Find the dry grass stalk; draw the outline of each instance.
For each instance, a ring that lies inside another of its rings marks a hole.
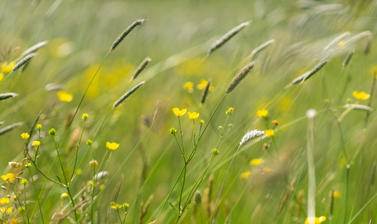
[[[147,214],[149,208],[154,196],[152,194],[145,203],[141,202],[140,207],[140,213],[139,220],[139,224],[142,224],[144,219]]]
[[[1,129],[0,130],[0,135],[2,135],[14,129],[15,128],[20,126],[24,124],[22,122],[18,122],[13,124],[12,124],[5,127]]]
[[[37,51],[41,48],[45,46],[46,44],[47,46],[48,41],[43,41],[41,42],[40,42],[34,45],[26,50],[22,53],[21,57],[26,57],[24,56],[28,55],[32,53],[35,53]]]
[[[145,81],[143,81],[141,82],[128,91],[119,98],[113,105],[114,108],[118,106],[131,95],[138,89],[143,85],[145,84]]]
[[[327,61],[328,60],[324,60],[319,63],[311,70],[307,72],[295,79],[289,84],[291,85],[300,84],[306,81],[307,80],[316,73],[323,67],[326,65]]]
[[[201,100],[201,104],[204,104],[208,94],[211,83],[210,79],[209,81],[208,79],[207,84],[204,90]]]
[[[257,47],[251,52],[249,58],[250,56],[251,60],[254,60],[256,58],[257,54],[264,50],[265,49],[269,46],[273,44],[276,41],[273,39],[270,40],[269,40],[263,43]]]
[[[18,96],[18,94],[14,93],[4,93],[0,94],[0,101],[10,98],[12,98]]]
[[[29,63],[32,58],[36,56],[36,53],[33,53],[29,54],[24,57],[13,67],[12,72],[13,72],[24,66],[25,66]]]
[[[211,200],[212,195],[214,179],[214,177],[212,174],[209,178],[208,183],[208,185],[204,192],[203,198],[205,210],[208,217],[211,217],[212,209],[212,198]]]
[[[249,72],[254,66],[255,63],[254,62],[250,62],[242,68],[238,74],[234,77],[226,90],[227,95],[228,94],[233,91],[236,86],[244,79]]]
[[[147,57],[148,58],[145,58],[142,62],[137,68],[133,76],[132,77],[133,80],[137,78],[139,75],[146,67],[151,61],[151,58]]]
[[[123,40],[134,28],[144,23],[144,19],[140,19],[135,21],[124,30],[116,39],[112,44],[110,50],[110,52],[114,50]]]
[[[243,23],[233,28],[225,34],[213,44],[210,48],[208,52],[208,56],[212,54],[214,51],[218,49],[231,39],[233,37],[237,34],[243,29],[251,23],[248,21]]]
[[[350,51],[347,55],[342,64],[343,68],[344,68],[348,65],[352,58],[354,53],[354,51]]]

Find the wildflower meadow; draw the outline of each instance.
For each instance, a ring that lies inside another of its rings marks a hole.
[[[377,2],[349,0],[253,0],[178,0],[49,0],[1,0],[0,5],[0,151],[0,224],[64,223],[131,223],[146,224],[185,223],[318,224],[377,224],[377,119],[376,115],[377,55]]]

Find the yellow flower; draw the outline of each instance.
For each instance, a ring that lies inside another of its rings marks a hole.
[[[21,179],[21,184],[27,184],[28,182],[28,180],[24,178]]]
[[[0,80],[1,82],[4,78],[4,74],[0,72]]]
[[[193,82],[192,82],[188,81],[190,82],[186,82],[183,87],[187,92],[192,93],[193,91],[193,86],[194,86]]]
[[[68,193],[62,193],[60,196],[61,200],[62,198],[63,200],[68,198],[69,197]]]
[[[353,94],[354,97],[359,100],[368,100],[370,98],[370,94],[367,93],[363,91],[359,92],[358,91],[354,91]]]
[[[345,42],[344,41],[340,41],[340,43],[339,41],[337,45],[340,47],[344,47],[345,46]]]
[[[57,92],[57,95],[60,101],[65,102],[71,102],[73,98],[72,94],[69,93],[64,91],[61,91]]]
[[[202,126],[205,122],[204,120],[203,120],[201,120],[199,121]]]
[[[110,150],[114,151],[118,149],[119,145],[118,143],[114,142],[106,142],[106,147]]]
[[[39,147],[40,145],[40,141],[33,141],[32,144],[34,147]]]
[[[305,224],[309,224],[309,220],[312,222],[310,223],[319,224],[320,224],[324,222],[325,220],[326,222],[326,218],[325,216],[322,216],[318,217],[314,217],[308,218],[305,220]]]
[[[229,107],[226,112],[226,115],[231,115],[234,110],[234,107]]]
[[[178,107],[174,107],[172,110],[175,116],[180,117],[185,115],[183,114],[185,114],[187,110],[186,108],[180,109]]]
[[[1,207],[0,209],[0,213],[4,214],[4,213],[8,214],[8,215],[12,213],[12,207],[4,208],[6,207]]]
[[[201,90],[205,89],[205,88],[207,85],[207,81],[205,80],[201,80],[199,84],[197,85],[197,89]]]
[[[6,62],[2,64],[1,68],[3,73],[7,73],[11,72],[14,66],[15,66],[15,62],[12,62],[8,63]]]
[[[87,120],[89,115],[87,113],[83,113],[82,116],[82,120],[86,121]]]
[[[270,129],[268,130],[266,130],[265,133],[266,136],[270,137],[274,136],[275,133],[274,130]]]
[[[253,159],[250,161],[250,165],[255,166],[257,166],[263,163],[265,161],[261,158],[255,158],[257,159]]]
[[[98,166],[98,161],[96,160],[91,160],[89,163],[90,168],[91,167],[95,167]]]
[[[128,209],[129,205],[128,203],[119,204],[113,201],[113,202],[110,203],[110,208],[115,210],[123,208],[126,209]]]
[[[76,171],[76,175],[81,175],[82,173],[82,169],[78,168]]]
[[[341,197],[341,193],[338,191],[334,191],[333,193],[333,197],[336,198],[340,198]]]
[[[200,114],[196,112],[188,112],[188,115],[189,119],[194,120],[198,119],[198,118]]]
[[[201,80],[199,84],[196,85],[198,86],[196,86],[198,90],[202,90],[205,89],[208,83],[208,81],[206,80]],[[213,91],[214,89],[213,85],[211,84],[210,83],[209,91]]]
[[[247,179],[251,173],[250,171],[246,171],[242,173],[241,172],[240,178],[243,179]]]
[[[25,140],[29,139],[30,135],[28,133],[24,132],[25,133],[21,133],[21,135],[20,135],[22,139],[26,139]]]
[[[268,173],[272,172],[272,169],[267,167],[263,169],[263,172]]]
[[[10,203],[10,199],[8,198],[0,198],[0,203],[1,205],[5,205]]]
[[[1,176],[1,177],[5,182],[9,183],[13,183],[16,179],[16,177],[14,173],[8,173],[6,174]]]
[[[258,117],[262,118],[266,118],[268,115],[268,110],[264,109],[260,109],[262,110],[258,110],[256,114]]]
[[[37,124],[36,127],[38,129],[42,129],[42,124]]]

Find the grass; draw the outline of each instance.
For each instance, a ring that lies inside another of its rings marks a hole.
[[[32,1],[24,2],[6,0],[0,3],[0,28],[4,31],[0,37],[0,92],[4,99],[0,101],[0,134],[1,158],[0,223],[307,223],[372,223],[376,218],[376,126],[375,105],[377,72],[374,16],[377,9],[375,2],[353,3],[348,1],[300,3],[293,1],[278,2],[274,1],[128,1]],[[228,31],[245,21],[252,21],[221,44],[217,43]],[[263,135],[250,139],[245,145],[240,143],[245,134],[254,129],[264,131]],[[117,38],[130,24],[141,18],[145,19],[142,25],[136,25],[125,35]],[[39,47],[25,53],[33,44]],[[316,116],[308,116],[309,111],[316,111]]]

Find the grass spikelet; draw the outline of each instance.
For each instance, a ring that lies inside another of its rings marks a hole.
[[[136,79],[139,75],[146,67],[151,61],[151,58],[147,57],[148,58],[145,58],[142,62],[137,68],[132,77],[132,80]]]
[[[344,33],[343,33],[333,39],[329,44],[324,47],[324,49],[325,51],[333,47],[334,46],[335,46],[341,41],[345,38],[349,36],[350,36],[350,32],[346,32]]]
[[[10,98],[12,98],[18,96],[18,94],[14,93],[4,93],[0,94],[0,101]]]
[[[13,67],[12,72],[13,72],[24,66],[29,63],[31,59],[35,56],[36,56],[36,53],[33,53],[29,54],[24,57]]]
[[[343,106],[345,107],[344,108],[348,109],[352,109],[365,111],[369,111],[369,112],[373,111],[373,108],[370,107],[365,105],[357,104],[347,104]]]
[[[254,60],[256,57],[258,53],[259,53],[274,43],[275,41],[276,40],[272,39],[270,40],[269,40],[256,47],[250,54],[249,56],[251,60]]]
[[[292,81],[290,84],[291,85],[299,84],[304,82],[316,73],[323,67],[326,65],[327,61],[328,60],[323,60],[323,61],[318,63],[313,69],[305,73]]]
[[[234,77],[226,90],[227,95],[228,94],[233,91],[236,86],[244,79],[249,72],[254,66],[255,63],[254,62],[250,62],[242,68],[238,74]]]
[[[15,128],[19,127],[20,126],[24,124],[22,122],[18,122],[13,124],[12,124],[5,127],[1,129],[0,130],[0,135],[2,135],[14,129]]]
[[[246,133],[242,138],[240,142],[240,146],[242,146],[249,142],[250,141],[258,137],[265,136],[265,132],[257,129],[253,129],[255,130],[252,130]]]
[[[140,19],[135,21],[124,30],[116,39],[112,44],[110,50],[110,52],[114,50],[133,29],[138,26],[144,23],[144,19]]]
[[[113,105],[114,108],[118,106],[132,94],[143,85],[145,84],[145,81],[143,81],[141,82],[128,91],[119,98]]]
[[[24,56],[28,55],[32,53],[35,53],[37,51],[41,48],[45,46],[46,44],[47,46],[48,41],[43,41],[41,42],[40,42],[34,45],[26,50],[22,53],[21,57],[26,57]]]
[[[208,79],[207,84],[204,90],[201,100],[201,104],[204,104],[208,94],[211,83],[210,79],[209,81]]]
[[[348,65],[352,58],[354,53],[354,51],[350,51],[347,55],[342,64],[343,69],[344,68]]]
[[[218,49],[231,39],[233,37],[237,34],[243,29],[251,23],[248,21],[246,22],[244,22],[237,26],[233,28],[225,34],[212,45],[208,51],[208,56],[212,54],[214,51]]]
[[[368,46],[368,42],[371,42],[372,37],[372,33],[369,31],[365,31],[363,32],[362,32],[353,36],[346,41],[345,44],[347,46],[348,46],[353,43],[363,39],[367,40],[366,41],[366,49],[365,47],[364,52],[367,51]]]

